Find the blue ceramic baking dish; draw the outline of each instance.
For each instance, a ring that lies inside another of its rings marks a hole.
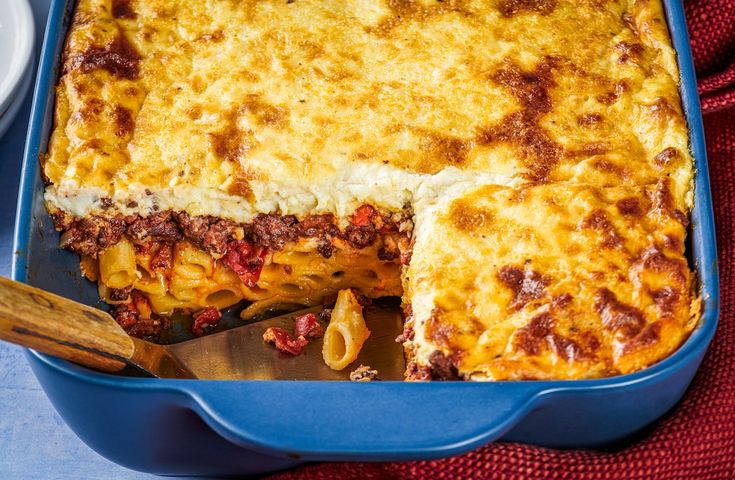
[[[713,215],[700,107],[681,0],[665,0],[666,13],[681,72],[681,92],[698,173],[688,248],[699,279],[705,309],[700,325],[677,353],[642,372],[599,380],[477,383],[324,382],[159,380],[102,374],[31,351],[27,356],[35,374],[59,413],[84,442],[108,459],[133,469],[162,474],[215,475],[255,474],[289,467],[304,461],[425,459],[455,455],[499,439],[557,447],[595,446],[612,442],[648,426],[677,403],[686,390],[716,329],[719,307],[719,287]],[[38,153],[45,151],[52,122],[54,91],[62,48],[74,0],[54,0],[52,4],[43,47],[27,141],[17,217],[13,278],[89,304],[98,304],[96,288],[79,277],[77,256],[57,248],[58,239],[43,205]]]

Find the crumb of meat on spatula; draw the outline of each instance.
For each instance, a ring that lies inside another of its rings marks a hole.
[[[357,369],[350,373],[350,381],[357,382],[367,382],[371,381],[376,380],[378,375],[378,371],[369,367],[370,366],[360,365]]]
[[[303,337],[309,339],[318,338],[324,335],[324,329],[318,322],[317,316],[313,313],[308,313],[298,317],[294,321],[294,336],[299,337]]]
[[[263,338],[264,342],[275,346],[275,348],[281,352],[296,356],[300,354],[303,349],[309,342],[302,335],[294,339],[286,330],[276,327],[270,327],[263,333]]]
[[[263,337],[264,342],[274,345],[276,349],[284,353],[290,354],[295,356],[300,354],[305,346],[309,344],[309,339],[314,339],[323,336],[324,332],[322,327],[319,323],[316,315],[312,313],[308,313],[294,318],[294,334],[292,335],[284,329],[276,327],[270,327],[264,332]]]
[[[192,331],[196,337],[200,337],[214,329],[219,323],[222,317],[221,312],[215,307],[209,306],[193,315]]]

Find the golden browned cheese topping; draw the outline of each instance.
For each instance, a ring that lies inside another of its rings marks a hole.
[[[663,179],[653,186],[600,188],[560,183],[519,189],[496,186],[480,187],[450,200],[440,207],[418,234],[408,275],[413,308],[415,356],[419,362],[442,371],[449,363],[462,378],[483,379],[580,378],[632,372],[660,360],[679,346],[695,325],[698,301],[692,293],[692,276],[684,256],[686,220],[668,201],[670,182]]]
[[[678,91],[676,57],[670,44],[660,0],[209,0],[79,0],[67,41],[57,93],[54,129],[44,167],[48,208],[75,216],[143,215],[169,210],[249,222],[259,213],[304,216],[329,212],[342,221],[366,203],[385,211],[415,211],[413,257],[402,278],[405,303],[412,308],[405,335],[410,378],[510,379],[591,377],[636,371],[666,356],[679,346],[697,322],[698,305],[684,251],[687,218],[692,205],[693,164]]]
[[[349,213],[363,202],[396,210],[424,196],[434,197],[447,184],[463,181],[478,183],[541,182],[570,180],[604,186],[654,183],[663,174],[672,177],[672,196],[683,211],[690,207],[691,160],[677,90],[677,71],[658,0],[333,0],[176,2],[172,0],[79,0],[67,43],[57,99],[56,124],[44,172],[51,182],[47,197],[54,206],[80,216],[98,209],[106,196],[124,213],[149,213],[155,206],[246,221],[260,211],[302,215],[314,210]],[[153,193],[132,209],[127,205],[147,188]]]

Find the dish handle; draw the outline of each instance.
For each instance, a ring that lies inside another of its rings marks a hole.
[[[364,460],[394,461],[445,457],[465,452],[497,439],[519,422],[536,405],[541,393],[532,383],[480,383],[438,382],[426,383],[372,382],[368,383],[259,381],[237,382],[183,382],[190,401],[189,405],[215,431],[235,444],[264,453],[311,461]]]

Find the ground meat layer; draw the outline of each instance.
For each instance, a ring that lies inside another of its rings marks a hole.
[[[286,244],[304,238],[319,238],[318,252],[327,259],[334,253],[334,240],[338,239],[357,249],[365,248],[373,244],[380,235],[399,233],[409,237],[411,229],[410,215],[406,212],[397,214],[383,213],[368,205],[363,205],[354,214],[344,229],[339,228],[335,217],[330,214],[309,215],[301,221],[292,215],[259,214],[249,223],[239,223],[211,216],[192,216],[184,212],[157,212],[145,217],[137,215],[129,216],[93,216],[82,218],[69,217],[60,212],[53,216],[56,228],[63,232],[60,245],[81,255],[96,256],[102,250],[117,243],[125,234],[136,246],[157,243],[174,244],[184,238],[218,258],[224,255],[229,241],[246,239],[253,244],[276,252]],[[386,248],[380,253],[383,259],[395,258],[400,254],[394,242],[387,242]]]

